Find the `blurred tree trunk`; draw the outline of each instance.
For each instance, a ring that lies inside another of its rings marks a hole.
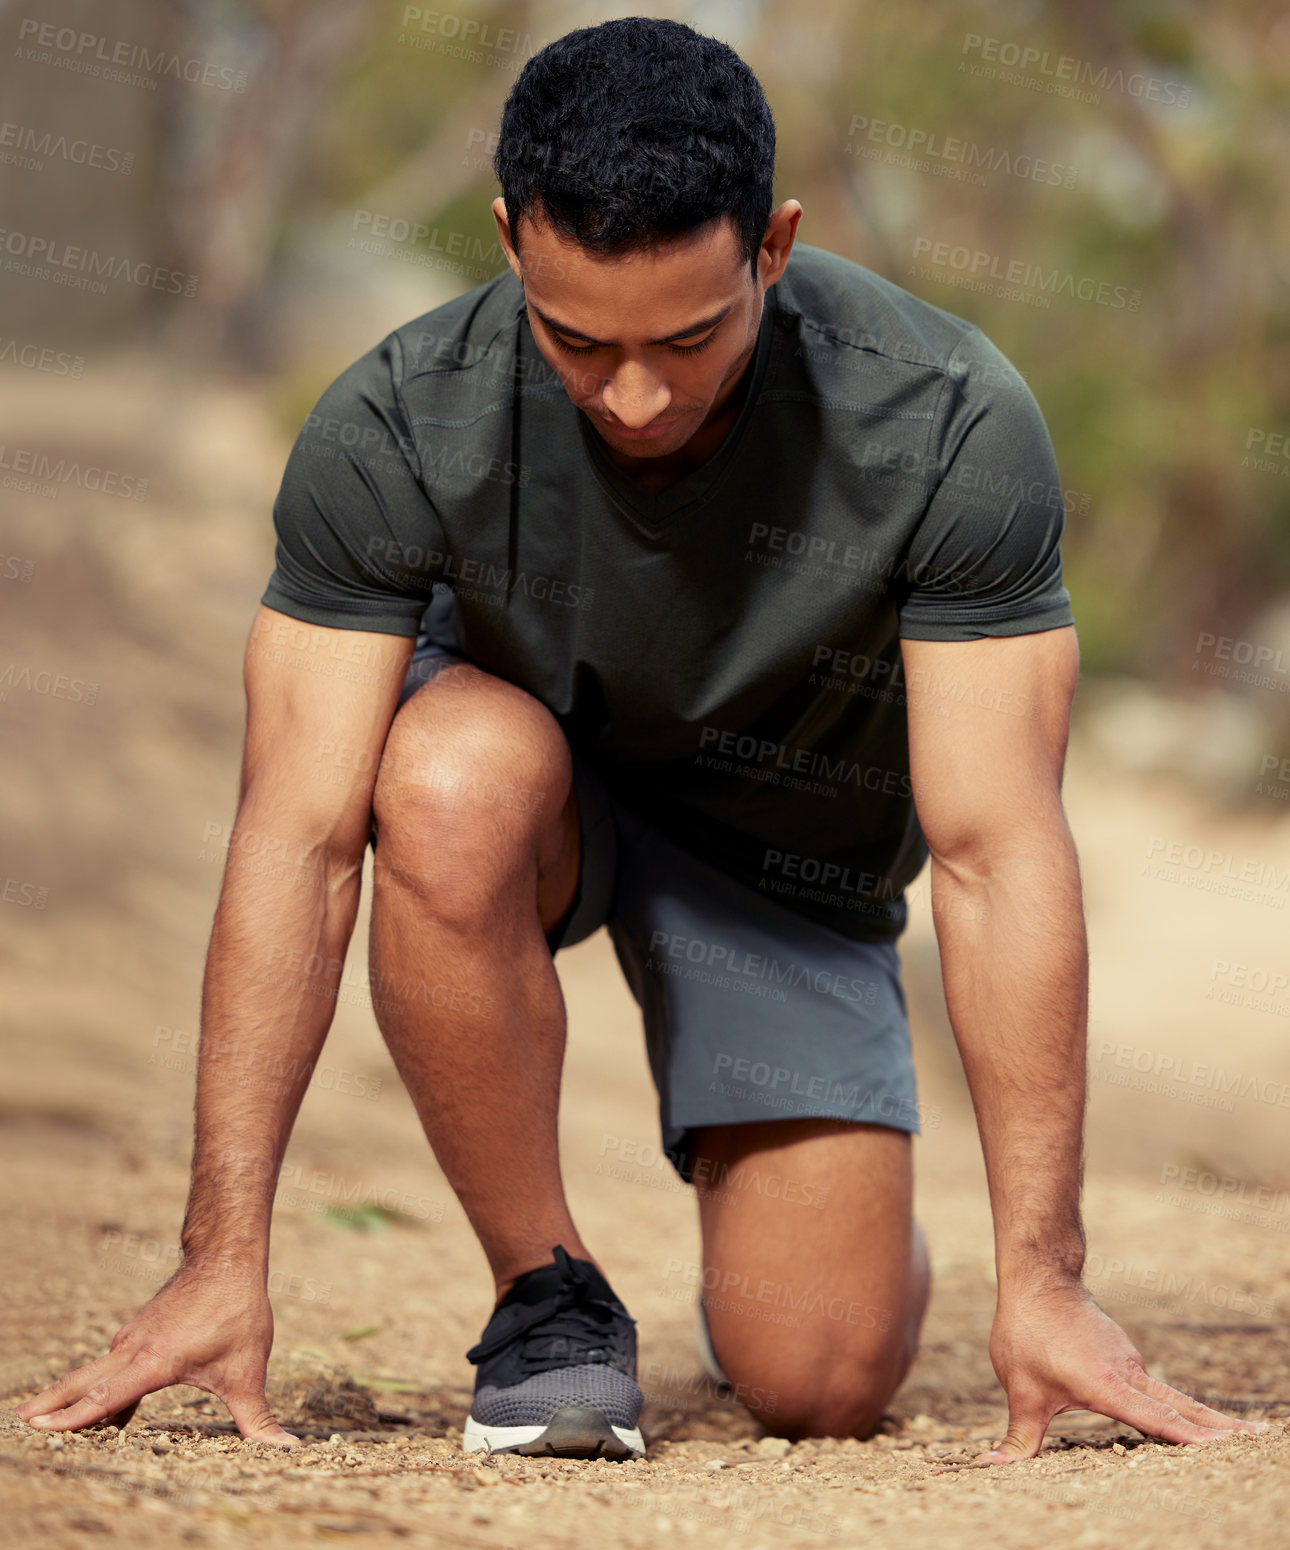
[[[322,111],[336,79],[383,16],[382,9],[366,0],[258,0],[254,11],[261,31],[260,58],[249,72],[244,94],[222,93],[226,100],[215,103],[186,96],[177,107],[179,121],[173,125],[177,143],[166,192],[171,230],[180,256],[176,266],[201,276],[194,302],[173,312],[168,342],[187,353],[260,365],[271,346],[261,316],[263,293],[282,231],[283,213],[317,113]]]
[[[0,100],[7,137],[28,131],[39,140],[93,143],[112,149],[114,171],[47,152],[0,158],[0,223],[8,233],[85,250],[101,260],[143,265],[167,263],[165,234],[157,232],[155,189],[163,131],[160,91],[99,81],[65,67],[75,54],[19,39],[22,20],[43,21],[42,7],[10,8],[6,20],[8,45],[0,54]],[[106,294],[57,284],[6,267],[0,292],[0,335],[20,337],[90,355],[108,338],[145,325],[160,304],[176,301],[143,284],[116,281]],[[138,44],[154,52],[168,40],[169,21],[157,15],[155,0],[65,0],[58,8],[58,28]]]

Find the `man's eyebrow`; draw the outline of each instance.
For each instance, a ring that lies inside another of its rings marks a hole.
[[[645,341],[649,345],[667,344],[712,329],[732,311],[733,303],[723,308],[718,312],[670,335],[663,338]],[[606,345],[613,342],[597,339],[558,321],[530,303],[532,309],[548,328],[556,332],[592,345]]]

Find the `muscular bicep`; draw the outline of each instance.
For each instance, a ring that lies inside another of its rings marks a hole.
[[[1061,818],[1060,791],[1072,701],[1078,677],[1079,653],[1073,626],[1034,633],[959,641],[902,639],[912,783],[920,826],[934,857],[982,870],[1019,845],[1032,844],[1045,825]]]
[[[247,699],[247,726],[239,805],[239,823],[250,813],[258,830],[285,843],[318,844],[337,853],[360,857],[368,836],[372,787],[414,643],[408,636],[332,628],[304,623],[261,605],[253,623],[245,655],[244,676]]]

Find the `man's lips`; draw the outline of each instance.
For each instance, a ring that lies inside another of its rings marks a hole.
[[[615,423],[605,422],[607,429],[616,435],[629,439],[651,439],[666,433],[677,421],[677,416],[666,420],[657,420],[641,428],[633,429]]]

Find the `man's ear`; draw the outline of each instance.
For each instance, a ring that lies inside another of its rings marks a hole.
[[[504,200],[500,195],[492,202],[492,211],[495,217],[500,241],[510,266],[517,278],[523,278],[519,259],[513,243],[509,221]]]
[[[758,257],[759,280],[767,289],[783,275],[794,242],[797,226],[802,214],[802,207],[798,201],[790,199],[785,201],[772,212]]]

